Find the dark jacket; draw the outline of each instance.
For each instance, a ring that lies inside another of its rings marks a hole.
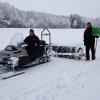
[[[92,26],[91,28],[87,28],[84,33],[84,45],[87,46],[94,46],[95,44],[95,36],[92,35]]]
[[[33,47],[37,45],[37,47],[40,43],[40,40],[39,39],[36,35],[32,36],[30,36],[30,35],[26,37],[24,41],[26,45],[27,43],[28,47]]]

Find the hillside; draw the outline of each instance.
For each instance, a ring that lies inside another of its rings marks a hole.
[[[90,21],[94,24],[92,25],[100,26],[100,18],[94,18],[96,19],[91,18],[87,19],[89,18],[83,17],[81,16],[76,14],[72,14],[68,16],[66,16],[54,15],[40,12],[30,11],[23,11],[14,7],[7,3],[1,3],[0,1],[0,28],[4,27],[7,28],[5,27],[18,28],[31,28],[29,27],[37,28],[41,28],[45,27],[52,28],[82,28],[86,27],[86,22]]]
[[[22,11],[12,6],[7,3],[0,3],[0,27],[34,27],[39,28],[43,27],[58,28],[66,28],[70,27],[68,25],[68,18],[64,16],[59,16],[48,14],[43,13],[39,12],[32,11],[28,12]]]

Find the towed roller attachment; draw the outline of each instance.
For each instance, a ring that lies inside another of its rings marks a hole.
[[[59,57],[73,59],[82,59],[83,55],[84,57],[83,48],[79,47],[67,46],[52,46],[53,54],[55,57]]]

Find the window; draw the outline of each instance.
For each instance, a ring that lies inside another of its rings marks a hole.
[[[5,49],[5,50],[10,51],[16,51],[18,49],[16,47],[12,46],[7,46]]]

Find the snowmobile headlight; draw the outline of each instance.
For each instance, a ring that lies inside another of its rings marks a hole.
[[[4,60],[0,59],[0,63],[4,62],[2,61]]]
[[[0,63],[2,60],[3,59],[0,59]]]
[[[11,66],[14,67],[18,65],[19,58],[15,57],[11,57],[10,59],[11,63],[9,63],[13,65]]]
[[[7,64],[12,64],[12,62],[13,61],[9,60],[8,59]]]

